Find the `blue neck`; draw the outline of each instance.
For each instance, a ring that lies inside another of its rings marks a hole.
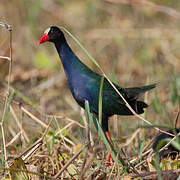
[[[63,65],[66,75],[70,73],[76,68],[78,68],[80,70],[86,69],[87,70],[89,69],[86,65],[81,62],[74,53],[69,46],[66,41],[62,43],[57,42],[56,41],[55,46],[57,50]]]
[[[66,42],[62,44],[61,44],[57,42],[56,44],[55,42],[55,46],[58,53],[62,62],[63,66],[65,71],[67,71],[71,69],[71,66],[73,62],[74,56],[75,56],[71,49],[67,43],[68,42]]]

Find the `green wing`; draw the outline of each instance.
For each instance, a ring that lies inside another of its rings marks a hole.
[[[125,103],[119,95],[110,84],[107,80],[108,79],[104,79],[102,94],[103,94],[102,100],[103,112],[110,115],[114,114],[118,114],[122,107],[122,105],[124,109]],[[93,111],[98,113],[99,94],[100,85],[101,81],[101,76],[98,76],[98,79],[97,77],[92,79],[88,82],[88,88],[87,86],[90,96],[91,94],[92,99],[93,99],[90,105],[90,107]],[[119,91],[126,99],[128,98],[123,88],[121,88],[115,84],[114,84]]]

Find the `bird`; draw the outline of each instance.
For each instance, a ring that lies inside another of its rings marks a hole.
[[[170,134],[161,133],[160,133],[155,137],[152,147],[155,153],[156,152],[157,152],[173,139],[175,137],[168,135]],[[180,151],[179,147],[173,146],[174,145],[170,143],[166,149],[162,150],[159,154],[162,159],[166,158],[169,154],[172,155],[179,153]],[[165,132],[170,133],[171,133],[171,134],[176,135],[180,133],[180,128],[175,128],[173,129],[169,129]],[[179,138],[178,138],[176,140],[179,144]]]
[[[44,32],[38,43],[41,44],[46,42],[50,42],[54,44],[63,66],[68,84],[70,90],[76,102],[83,108],[85,108],[85,101],[88,101],[91,113],[96,117],[98,117],[99,89],[100,91],[101,80],[102,76],[97,73],[93,71],[88,67],[78,58],[70,47],[66,39],[64,34],[61,29],[56,26],[49,26]],[[113,145],[110,135],[108,127],[108,118],[116,114],[117,115],[133,115],[133,114],[124,101],[115,90],[106,78],[104,78],[103,86],[102,91],[102,122],[101,126],[109,141]],[[156,84],[153,84],[139,87],[123,88],[114,83],[113,84],[128,103],[134,111],[138,114],[144,113],[144,108],[147,108],[149,106],[144,102],[137,99],[145,93],[145,92],[155,88]],[[108,151],[106,158],[107,164],[113,159]]]

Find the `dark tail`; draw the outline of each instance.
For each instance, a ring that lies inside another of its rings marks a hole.
[[[156,87],[156,84],[151,84],[151,85],[139,87],[140,91],[145,92],[150,90]]]
[[[141,101],[133,101],[135,102],[131,103],[130,104],[133,109],[137,114],[141,114],[144,113],[144,108],[147,108],[148,106],[145,102]]]
[[[139,87],[129,88],[125,88],[127,95],[129,99],[137,99],[138,98],[145,93],[145,92],[150,90],[156,87],[156,84],[153,84],[151,85]]]

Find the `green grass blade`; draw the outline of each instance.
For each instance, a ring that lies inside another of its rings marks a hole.
[[[85,112],[87,124],[87,129],[86,130],[88,143],[90,140],[90,130],[92,119],[90,112],[89,103],[86,99],[85,102]],[[91,146],[89,143],[88,148],[91,148]]]
[[[100,66],[97,62],[93,57],[87,50],[78,40],[78,39],[73,36],[65,27],[61,27],[61,29],[62,29],[76,42],[81,48],[88,56],[99,69],[103,72],[102,68]]]
[[[3,143],[1,143],[1,161],[0,162],[2,167],[5,168],[4,154],[3,145]]]
[[[144,145],[144,141],[142,140],[140,140],[138,146],[138,150],[137,154],[140,161],[142,160],[142,156]]]
[[[86,99],[85,104],[85,112],[87,120],[89,126],[90,128],[91,124],[92,119],[90,113],[89,103]]]
[[[46,136],[45,137],[45,138],[47,150],[49,152],[49,156],[51,154],[50,149],[50,145]]]
[[[14,96],[15,95],[15,91],[12,90],[10,93],[10,95],[8,99],[7,105],[5,110],[4,119],[5,120],[6,120],[9,110],[11,104]]]
[[[102,93],[104,80],[104,76],[102,76],[101,79],[101,81],[99,93],[99,99],[98,112],[99,118],[98,116],[99,120],[99,121],[102,127]]]
[[[55,128],[53,128],[52,138],[51,147],[51,151],[52,149],[51,154],[52,155],[55,141]]]

